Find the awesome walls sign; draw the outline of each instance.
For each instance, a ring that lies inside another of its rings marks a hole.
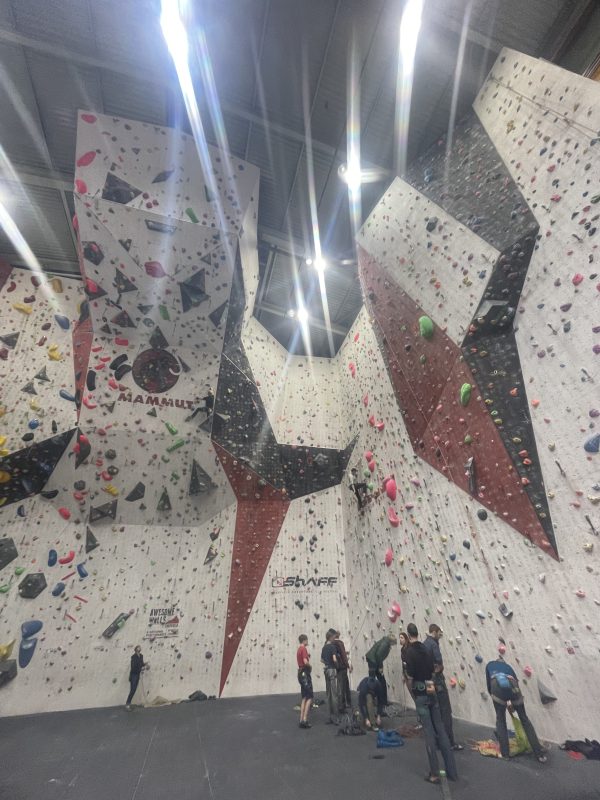
[[[150,610],[147,629],[143,639],[171,638],[177,637],[179,633],[180,614],[175,606],[170,608],[154,608]]]

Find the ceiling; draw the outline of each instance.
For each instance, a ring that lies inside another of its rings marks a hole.
[[[285,315],[294,304],[294,278],[298,272],[308,295],[312,354],[331,356],[332,352],[315,273],[303,263],[313,253],[307,167],[311,164],[322,250],[329,263],[325,276],[333,352],[337,350],[361,306],[346,185],[338,178],[338,167],[346,161],[347,79],[351,62],[357,78],[353,95],[360,105],[361,165],[378,169],[382,179],[362,187],[362,215],[364,219],[394,175],[394,123],[401,0],[196,0],[193,13],[205,32],[230,151],[260,167],[259,249],[261,278],[255,315],[286,347],[294,339],[296,352],[302,352],[302,338],[295,335],[298,323]],[[48,272],[79,273],[71,220],[77,108],[188,129],[179,87],[159,26],[159,3],[151,0],[1,0],[0,11],[0,143],[7,158],[1,158],[0,196],[34,254]],[[598,4],[582,0],[427,0],[416,57],[407,152],[409,160],[446,132],[450,116],[463,20],[470,7],[460,79],[454,100],[459,117],[469,107],[502,45],[557,61]],[[196,61],[192,60],[199,102],[209,141],[216,144]],[[0,256],[16,265],[26,263],[6,234],[0,230]],[[308,149],[303,102],[312,133]]]

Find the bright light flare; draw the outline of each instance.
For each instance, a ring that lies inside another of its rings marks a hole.
[[[324,272],[327,267],[327,261],[321,256],[316,258],[313,264],[316,271],[320,273]]]
[[[401,19],[399,37],[399,54],[396,99],[396,129],[395,133],[396,141],[396,174],[401,175],[405,173],[407,164],[407,146],[415,57],[418,38],[421,26],[423,7],[423,0],[407,0]]]
[[[296,317],[301,324],[301,325],[306,326],[308,322],[309,316],[308,311],[305,306],[300,306],[296,312]]]

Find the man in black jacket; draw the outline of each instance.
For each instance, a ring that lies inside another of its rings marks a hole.
[[[138,686],[142,670],[148,666],[144,661],[141,651],[141,646],[137,645],[134,650],[134,653],[131,657],[130,673],[129,677],[130,685],[130,691],[126,701],[126,710],[131,711],[131,702]]]
[[[418,631],[414,623],[410,623],[406,628],[410,644],[406,652],[406,671],[408,688],[414,698],[418,719],[423,727],[430,768],[429,775],[425,778],[429,783],[440,784],[437,750],[438,743],[442,754],[448,779],[456,780],[458,776],[454,757],[446,731],[443,724],[437,699],[434,681],[434,659],[430,652],[418,639]]]
[[[344,643],[340,638],[340,632],[332,629],[328,632],[332,634],[332,641],[337,651],[337,670],[338,700],[339,712],[343,713],[351,708],[351,696],[349,680],[349,672],[351,672],[351,667],[348,654]]]
[[[327,697],[329,709],[329,719],[327,724],[339,724],[338,688],[337,683],[338,652],[333,642],[333,628],[326,633],[326,642],[322,649],[321,658],[321,662],[324,667]]]

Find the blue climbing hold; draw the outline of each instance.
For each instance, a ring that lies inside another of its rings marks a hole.
[[[600,433],[597,433],[588,438],[584,444],[584,451],[591,453],[596,453],[600,452]]]
[[[38,640],[37,638],[29,638],[22,641],[20,645],[18,662],[21,669],[26,668],[30,662],[32,658],[36,648]]]
[[[25,513],[25,509],[24,505],[20,505],[17,509],[17,513],[20,517],[24,518],[26,514]]]
[[[21,634],[23,639],[29,639],[40,631],[43,627],[43,623],[38,620],[28,620],[21,625]]]
[[[475,659],[477,663],[481,663],[483,662],[483,658],[481,655],[477,654],[475,657]]]
[[[455,553],[451,553],[450,552],[449,557],[451,561],[455,561],[456,557],[456,555]]]
[[[65,586],[64,582],[58,582],[52,591],[52,595],[56,597],[60,596],[63,592],[65,590]]]
[[[53,549],[52,548],[49,552],[48,557],[48,566],[51,567],[56,565],[57,561],[57,551]]]
[[[66,400],[71,402],[75,402],[75,396],[64,389],[61,389],[59,393],[60,397]]]
[[[83,564],[78,564],[77,566],[77,570],[80,578],[83,579],[87,577],[88,577],[88,573]]]
[[[31,430],[35,430],[39,425],[39,420],[35,419],[31,419],[28,424],[28,426]]]
[[[467,548],[465,549],[470,549],[471,545],[471,544],[469,540],[464,540],[463,543],[463,547]]]
[[[55,319],[59,326],[64,330],[69,330],[70,326],[70,321],[66,316],[62,315],[56,314]]]

